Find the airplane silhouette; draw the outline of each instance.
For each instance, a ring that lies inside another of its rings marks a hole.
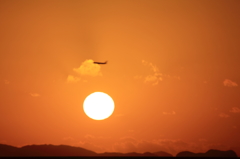
[[[103,62],[94,62],[94,64],[107,64],[107,61]]]

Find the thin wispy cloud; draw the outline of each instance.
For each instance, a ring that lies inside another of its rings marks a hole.
[[[76,77],[72,75],[69,75],[67,78],[67,82],[70,83],[75,83],[81,80],[79,79],[81,78]]]
[[[148,75],[147,77],[146,75],[144,82],[147,83],[152,83],[152,85],[157,85],[159,81],[162,81],[162,77],[158,77],[154,75]]]
[[[109,150],[104,147],[100,144],[94,144],[93,142],[89,141],[79,141],[78,143],[74,144],[74,146],[79,147],[85,148],[86,149],[91,150],[98,153],[108,152]]]
[[[144,83],[150,84],[154,86],[159,84],[159,82],[163,81],[163,77],[166,78],[174,78],[179,80],[182,79],[178,76],[172,76],[165,74],[160,73],[160,72],[157,66],[150,62],[143,60],[141,62],[144,66],[149,67],[151,71],[147,74],[149,75],[144,76],[138,75],[134,76],[134,79],[141,80],[143,80]]]
[[[228,79],[225,79],[223,82],[224,86],[231,87],[235,87],[239,85],[237,83],[232,81]]]
[[[153,152],[164,151],[174,155],[182,151],[186,151],[186,150],[194,152],[205,151],[209,150],[211,148],[220,149],[218,148],[228,149],[229,147],[225,145],[221,145],[213,143],[208,142],[208,141],[203,139],[203,140],[192,142],[187,142],[180,139],[163,139],[143,140],[134,138],[129,136],[130,137],[124,137],[120,138],[117,142],[114,143],[112,147],[113,151],[121,152],[125,153],[132,152],[144,153],[145,152]]]
[[[98,76],[102,76],[101,70],[101,66],[97,64],[92,63],[94,62],[94,61],[90,59],[86,60],[79,66],[81,67],[75,68],[72,70],[74,71],[80,75],[85,76],[85,75],[90,76],[94,76],[92,77]]]
[[[156,67],[158,66],[153,65],[153,64],[144,60],[142,60],[142,64],[146,66],[149,66],[152,70],[153,72],[161,75],[159,72],[158,68]]]
[[[39,97],[41,95],[37,93],[31,93],[29,94],[33,97]]]
[[[233,107],[230,111],[230,112],[235,113],[240,113],[240,108],[236,107]]]
[[[144,83],[148,83],[154,85],[158,85],[156,84],[160,83],[158,82],[163,80],[161,76],[163,75],[159,72],[159,70],[156,65],[153,64],[144,60],[142,60],[142,64],[145,66],[150,67],[151,71],[151,74],[144,77],[143,76],[144,80]],[[142,78],[142,76],[136,76],[133,78],[138,79]]]
[[[219,117],[224,118],[228,118],[229,116],[229,115],[224,113],[220,113],[219,116]]]

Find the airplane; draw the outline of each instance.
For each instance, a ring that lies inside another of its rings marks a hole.
[[[107,64],[107,61],[103,62],[94,62],[94,64]]]

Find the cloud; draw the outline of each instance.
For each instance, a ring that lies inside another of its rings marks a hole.
[[[240,113],[240,109],[237,107],[233,107],[230,111],[230,112],[235,113]]]
[[[39,97],[41,95],[37,93],[31,93],[29,94],[33,97]]]
[[[223,82],[224,86],[231,87],[235,87],[239,85],[237,83],[232,81],[228,79],[225,79]]]
[[[189,151],[197,153],[201,152],[205,152],[211,148],[216,148],[222,150],[228,150],[230,146],[220,144],[218,143],[210,143],[205,139],[199,139],[198,141],[192,142],[187,142],[180,139],[163,139],[143,140],[137,140],[136,138],[130,137],[125,137],[123,138],[122,138],[117,142],[113,145],[113,151],[122,152],[126,153],[129,152],[136,152],[140,153],[149,152],[155,152],[162,151],[175,155],[180,152],[183,151]]]
[[[114,143],[113,147],[113,151],[128,153],[129,152],[136,152],[140,153],[149,152],[153,152],[164,151],[171,154],[175,155],[179,152],[182,151],[186,151],[199,152],[208,150],[209,144],[205,141],[190,142],[186,142],[180,139],[166,139],[142,140],[138,140],[132,137],[123,137],[125,138],[121,138],[118,142]]]
[[[151,152],[164,151],[169,152],[169,150],[167,147],[168,142],[173,140],[166,141],[168,140],[166,140],[162,142],[161,140],[137,140],[136,138],[130,137],[122,137],[118,142],[114,143],[113,147],[113,151],[124,152],[124,153],[133,152],[143,153],[146,152]]]
[[[67,83],[77,83],[78,81],[87,82],[87,80],[71,75],[68,75],[67,79]]]
[[[224,113],[220,113],[219,116],[222,118],[228,118],[229,116],[229,115]]]
[[[81,146],[79,147],[85,148],[89,150],[91,150],[98,153],[107,152],[111,151],[111,147],[110,149],[109,146],[107,146],[110,140],[111,142],[111,137],[107,136],[103,137],[105,136],[95,136],[90,134],[86,134],[82,139],[82,140],[74,144],[74,146]]]
[[[215,149],[225,151],[231,149],[230,146],[219,143],[212,143],[214,144],[209,144],[208,147],[208,149]]]
[[[151,63],[144,60],[142,60],[142,64],[146,66],[150,66],[150,67],[154,73],[159,73],[159,71],[157,67],[158,66],[156,66]]]
[[[146,66],[149,66],[153,72],[155,76],[156,75],[161,75],[163,74],[159,73],[159,71],[157,67],[158,66],[156,66],[151,63],[144,60],[142,60],[142,64]]]
[[[144,82],[147,83],[149,82],[153,84],[151,85],[157,85],[159,81],[162,81],[162,78],[160,77],[155,76],[157,75],[149,75],[146,77]]]
[[[134,79],[143,79],[144,81],[144,83],[152,84],[153,86],[158,84],[161,81],[163,81],[163,77],[170,78],[178,79],[179,80],[181,79],[180,76],[172,76],[165,74],[160,73],[158,67],[152,63],[150,62],[148,62],[144,60],[142,60],[142,64],[145,66],[149,67],[151,71],[151,73],[145,76],[142,76],[138,75],[134,76]]]
[[[152,70],[152,74],[148,75],[144,78],[144,83],[149,83],[153,85],[158,85],[156,84],[160,83],[158,82],[163,80],[162,77],[159,77],[163,75],[159,72],[159,71],[157,67],[158,66],[153,65],[153,64],[144,60],[142,60],[142,64],[145,66],[151,67],[149,68]],[[137,79],[141,79],[143,77],[141,76],[136,76],[133,78]]]
[[[88,142],[80,141],[77,143],[72,145],[79,147],[85,148],[85,149],[93,151],[99,153],[107,152],[108,150],[108,152],[110,151],[101,145],[95,144],[91,143],[93,142]]]
[[[93,60],[90,59],[83,61],[79,68],[73,68],[73,71],[78,74],[74,75],[68,75],[67,80],[66,82],[69,83],[76,83],[80,81],[83,82],[87,82],[86,78],[85,80],[84,77],[85,76],[95,77],[98,76],[102,76],[102,74],[100,70],[101,69],[100,65],[96,64],[94,64]]]
[[[175,115],[177,113],[174,111],[170,112],[163,112],[164,115]]]
[[[81,78],[76,77],[72,75],[68,75],[67,80],[68,83],[75,83],[81,80],[79,79]]]
[[[101,69],[100,65],[92,63],[94,62],[94,61],[90,59],[89,60],[85,60],[81,65],[79,68],[75,68],[72,70],[79,74],[84,76],[84,75],[96,77],[94,76],[102,76],[102,74],[100,70]]]
[[[205,139],[201,139],[197,140],[194,142],[187,142],[180,139],[160,139],[144,140],[135,138],[130,136],[126,136],[118,139],[119,140],[112,141],[112,139],[108,137],[101,137],[93,136],[88,134],[80,141],[74,144],[74,146],[78,146],[90,150],[94,151],[98,153],[107,152],[119,152],[123,153],[134,152],[140,153],[149,152],[155,152],[162,151],[175,155],[179,152],[182,151],[189,151],[197,153],[200,152],[204,152],[208,150],[210,149],[208,148],[217,148],[222,150],[226,150],[229,149],[229,146],[223,145],[216,143],[209,143],[209,141]]]

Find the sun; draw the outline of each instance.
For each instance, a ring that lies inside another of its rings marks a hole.
[[[87,96],[85,100],[84,99],[83,107],[85,114],[92,119],[97,120],[102,120],[107,118],[112,115],[112,114],[114,110],[114,102],[112,98],[107,94],[102,92],[95,92]]]

